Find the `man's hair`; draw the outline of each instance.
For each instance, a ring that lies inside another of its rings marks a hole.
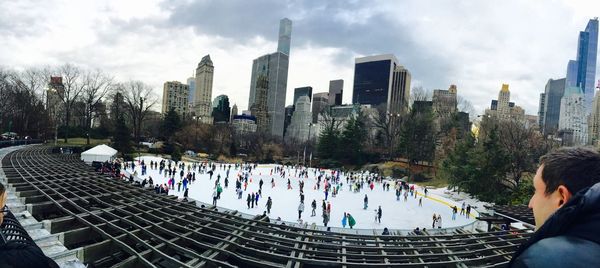
[[[555,191],[560,185],[564,185],[568,189],[571,194],[575,194],[581,190],[592,186],[600,181],[600,154],[593,149],[580,147],[567,147],[555,150],[541,157],[540,162],[543,166],[542,175],[542,179],[546,185],[545,193],[549,194]]]
[[[5,186],[1,183],[0,184],[0,196],[4,194],[6,190]]]

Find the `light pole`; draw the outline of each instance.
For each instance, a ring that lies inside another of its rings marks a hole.
[[[309,129],[308,133],[308,137],[307,141],[306,141],[304,146],[303,161],[303,165],[306,166],[305,163],[306,154],[306,150],[308,142],[310,142],[310,138],[311,130],[313,124],[312,122],[308,124]]]

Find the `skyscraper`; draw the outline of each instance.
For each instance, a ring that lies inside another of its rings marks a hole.
[[[321,93],[316,93],[313,95],[312,108],[312,113],[313,123],[317,123],[318,121],[318,115],[320,114],[328,107],[329,103],[328,99],[329,93],[327,92],[323,92]]]
[[[577,78],[578,68],[578,64],[576,60],[569,60],[567,68],[566,81],[565,87],[573,87],[577,86]]]
[[[489,116],[495,116],[503,120],[513,120],[525,123],[525,112],[520,106],[516,106],[514,102],[510,102],[510,92],[508,84],[502,84],[501,90],[498,95],[498,100],[492,100],[492,104],[490,109],[486,109],[485,114]]]
[[[544,127],[543,123],[544,123],[545,104],[546,98],[546,93],[540,93],[539,105],[538,112],[538,126],[539,126],[541,131],[543,132]]]
[[[561,100],[564,94],[566,82],[566,77],[561,79],[549,79],[546,85],[544,95],[544,102],[543,112],[540,116],[540,126],[542,131],[544,135],[553,135],[557,134],[558,129],[561,105]]]
[[[598,45],[598,18],[594,18],[589,21],[584,31],[579,32],[577,55],[577,74],[576,85],[582,89],[584,96],[586,108],[588,115],[591,111],[594,94],[596,66]]]
[[[253,61],[251,81],[248,107],[251,107],[258,102],[258,83],[265,87],[266,101],[266,115],[267,120],[262,120],[268,123],[268,129],[270,134],[279,137],[283,137],[285,110],[285,100],[286,96],[291,34],[291,21],[288,19],[282,19],[280,23],[280,32],[278,48],[277,52],[261,56]],[[261,116],[252,113],[257,117],[258,130],[262,132],[264,126],[261,121]],[[267,81],[260,81],[265,78]]]
[[[303,95],[298,98],[298,101],[294,104],[295,110],[291,118],[291,121],[286,134],[286,138],[290,138],[295,139],[302,142],[308,140],[310,125],[309,125],[312,121],[310,101],[307,95]]]
[[[238,115],[238,108],[236,104],[234,104],[231,110],[230,121],[231,122],[233,122],[233,117],[237,115]]]
[[[286,18],[280,19],[279,36],[278,43],[278,47],[277,51],[285,54],[289,56],[290,55],[291,35],[292,25],[292,21]]]
[[[268,97],[267,93],[268,87],[268,80],[267,76],[263,75],[259,75],[256,80],[255,89],[256,94],[255,98],[255,102],[250,106],[251,113],[256,119],[257,131],[261,133],[271,133],[272,128],[272,122],[271,116],[268,111]]]
[[[214,66],[212,61],[209,55],[205,55],[201,60],[196,70],[195,85],[195,93],[193,109],[195,116],[200,117],[200,121],[204,123],[211,124],[212,120],[211,114],[212,110],[211,100],[212,96],[212,91],[214,71]]]
[[[443,90],[437,89],[433,91],[432,101],[433,103],[433,110],[440,116],[450,116],[457,111],[457,89],[456,85],[451,85],[448,90]]]
[[[312,100],[312,92],[313,88],[309,86],[305,87],[295,88],[294,91],[294,96],[292,105],[296,105],[295,104],[301,96],[307,96],[309,99],[309,104]]]
[[[212,107],[213,107],[212,112],[212,116],[214,120],[215,123],[221,122],[229,122],[231,109],[230,106],[229,99],[227,95],[219,95],[214,99]]]
[[[384,105],[388,113],[400,113],[407,105],[409,101],[411,76],[409,71],[397,63],[398,62],[394,55],[388,54],[380,55],[364,57],[355,59],[355,66],[353,96],[353,104],[369,104],[375,107]]]
[[[331,106],[338,105],[342,105],[343,87],[344,82],[342,78],[337,80],[331,80],[329,83],[329,105]]]
[[[189,90],[188,99],[188,103],[190,106],[191,109],[194,103],[195,91],[195,77],[190,77],[187,79],[187,83]],[[189,110],[192,111],[192,109]]]
[[[592,112],[590,116],[589,124],[588,129],[589,127],[588,133],[589,137],[588,138],[589,144],[598,147],[600,146],[600,90],[596,90],[592,108]],[[597,87],[600,88],[600,83]]]
[[[580,87],[565,88],[564,95],[561,100],[560,116],[559,121],[559,129],[563,134],[564,145],[584,145],[587,143],[588,133],[587,118],[585,110],[584,93]]]
[[[183,84],[177,81],[170,81],[164,83],[163,91],[162,106],[162,113],[165,114],[172,109],[176,112],[182,117],[187,116],[188,108],[188,99],[189,89],[187,84]]]

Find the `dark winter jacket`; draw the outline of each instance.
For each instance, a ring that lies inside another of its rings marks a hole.
[[[562,207],[549,217],[543,225],[515,254],[509,266],[514,267],[600,267],[600,182],[593,186],[580,191]]]
[[[42,268],[47,267],[58,268],[59,266],[51,259],[45,256],[41,249],[36,246],[25,244],[13,242],[9,242],[0,246],[0,267],[38,267]]]

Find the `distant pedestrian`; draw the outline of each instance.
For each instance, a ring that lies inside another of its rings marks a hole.
[[[345,211],[342,219],[342,224],[343,228],[345,228],[347,224],[347,215]]]
[[[379,223],[381,223],[382,211],[382,209],[380,205],[377,211],[377,219]]]
[[[355,226],[356,222],[354,218],[353,218],[351,214],[348,213],[347,216],[348,214],[348,223],[350,227],[350,229],[354,228],[352,227]]]
[[[385,227],[382,233],[382,235],[390,235],[389,231],[387,227]]]
[[[301,219],[301,215],[304,209],[304,204],[305,203],[301,202],[298,207],[298,219]]]
[[[266,205],[267,209],[267,213],[270,214],[270,212],[272,205],[272,201],[271,197],[268,197],[268,199]]]
[[[456,215],[458,210],[457,206],[453,206],[452,211],[452,220],[455,220],[456,219]]]
[[[213,206],[217,206],[217,204],[218,194],[216,188],[213,193]]]
[[[368,207],[368,198],[366,194],[365,195],[365,196],[363,200],[364,204],[363,210],[364,209],[366,210]]]

